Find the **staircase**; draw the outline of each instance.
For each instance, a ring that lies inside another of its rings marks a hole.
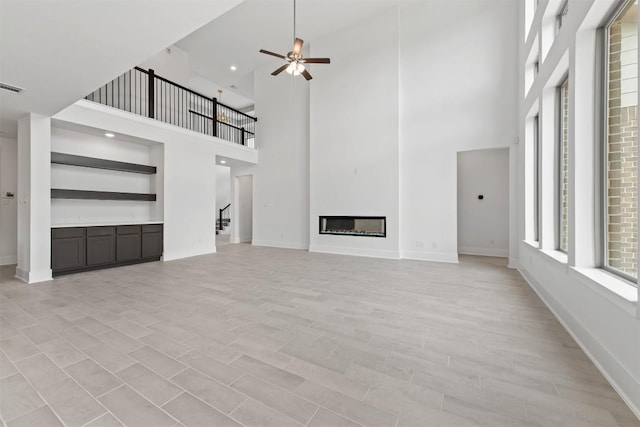
[[[230,203],[224,208],[219,210],[219,214],[216,220],[216,234],[229,234],[228,228],[229,228],[231,220],[230,215]]]

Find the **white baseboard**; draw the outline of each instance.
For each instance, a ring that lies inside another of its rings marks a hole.
[[[400,254],[402,259],[418,260],[423,261],[438,262],[453,263],[457,263],[459,262],[457,253],[434,252],[418,251],[404,251]]]
[[[29,284],[53,280],[52,274],[52,270],[50,269],[39,271],[30,272],[20,268],[16,268],[16,273],[15,277],[20,280]]]
[[[0,256],[0,266],[17,264],[17,255],[6,255],[4,256]]]
[[[529,285],[570,335],[613,388],[620,396],[636,417],[640,418],[640,381],[635,378],[617,358],[613,355],[586,329],[573,317],[569,311],[565,308],[524,268],[517,268]],[[625,378],[627,383],[623,384],[614,378]],[[605,369],[605,365],[610,368]]]
[[[495,248],[473,247],[458,247],[458,253],[461,254],[470,255],[485,256],[504,257],[508,257],[509,253],[508,249]]]
[[[216,254],[216,249],[215,245],[211,251],[211,249],[203,251],[165,251],[162,257],[162,261],[169,261],[198,256],[212,254]]]
[[[309,245],[305,243],[297,242],[274,241],[266,240],[252,240],[252,245],[255,246],[270,247],[288,249],[309,250]]]
[[[350,248],[320,245],[311,245],[309,248],[309,252],[324,253],[353,256],[357,256],[390,259],[399,259],[399,254],[397,251],[389,250],[370,249],[358,248]]]

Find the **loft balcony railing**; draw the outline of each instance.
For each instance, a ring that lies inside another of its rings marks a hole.
[[[88,100],[181,127],[187,129],[249,147],[256,148],[255,131],[256,118],[219,102],[216,98],[210,98],[155,74],[153,69],[146,70],[135,67],[85,97]]]

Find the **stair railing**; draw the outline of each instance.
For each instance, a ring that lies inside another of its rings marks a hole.
[[[208,97],[156,74],[153,69],[146,70],[135,67],[85,97],[85,99],[201,133],[246,146],[256,148],[255,137],[256,118],[222,103],[214,97]]]
[[[222,231],[226,225],[230,223],[230,208],[231,204],[229,204],[224,207],[225,208],[219,209],[218,226],[218,231]]]

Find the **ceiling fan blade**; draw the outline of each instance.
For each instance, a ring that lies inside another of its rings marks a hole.
[[[282,59],[286,59],[287,58],[283,55],[272,52],[262,49],[258,52],[265,54],[277,57]]]
[[[307,81],[312,79],[312,77],[308,71],[306,70],[302,71],[301,73]]]
[[[300,56],[302,49],[303,44],[304,42],[302,39],[296,38],[294,42],[294,46],[292,51],[293,55],[297,57]]]
[[[304,58],[304,59],[300,61],[306,63],[312,64],[310,63],[326,64],[330,64],[330,58]]]
[[[289,65],[289,63],[286,64],[280,67],[273,72],[272,71],[271,75],[276,76],[286,69]]]

